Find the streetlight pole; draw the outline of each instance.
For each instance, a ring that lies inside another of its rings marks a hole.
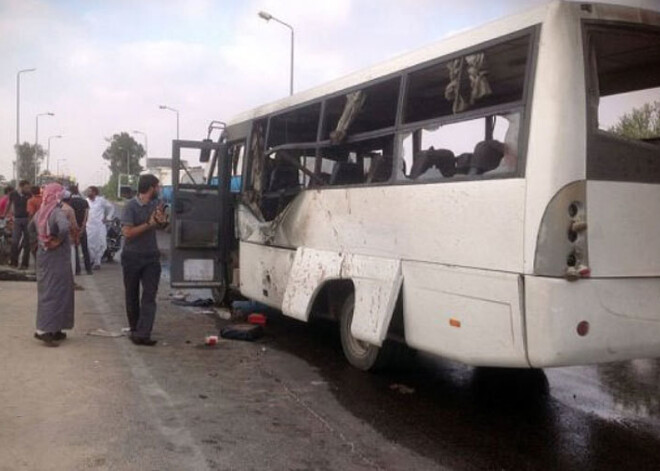
[[[51,140],[57,138],[62,138],[62,136],[60,135],[56,135],[52,136],[49,136],[48,141],[48,148],[47,161],[46,170],[49,171],[49,166],[51,150]]]
[[[36,71],[36,68],[31,68],[27,69],[22,69],[17,72],[16,81],[16,151],[17,155],[16,164],[14,167],[14,179],[17,180],[17,168],[19,165],[19,160],[20,154],[19,150],[20,142],[20,79],[21,74]]]
[[[259,11],[258,16],[268,22],[268,21],[272,20],[286,27],[290,30],[291,34],[290,61],[290,95],[293,95],[294,85],[294,29],[292,26],[285,22],[264,11]]]
[[[148,137],[146,133],[138,130],[133,130],[133,133],[143,135],[145,140],[145,160],[149,159],[148,158]]]
[[[39,140],[39,117],[44,116],[54,116],[54,113],[50,112],[44,112],[46,113],[41,113],[36,115],[35,136],[35,149],[38,144]]]
[[[65,161],[68,159],[57,159],[57,176],[61,175],[60,174],[59,167],[59,165],[61,161]]]
[[[179,111],[175,109],[165,105],[159,105],[159,108],[162,109],[168,110],[173,112],[176,113],[176,120],[177,140],[179,140]]]
[[[35,143],[34,164],[35,172],[34,177],[34,181],[36,185],[38,173],[38,168],[37,149],[39,141],[39,116],[54,116],[54,113],[50,112],[41,113],[36,115],[35,134]]]

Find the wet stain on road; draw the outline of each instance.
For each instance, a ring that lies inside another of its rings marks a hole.
[[[396,368],[377,374],[361,372],[348,365],[343,358],[336,324],[321,320],[308,325],[280,316],[270,317],[265,342],[269,347],[296,355],[317,369],[342,406],[393,442],[450,468],[474,470],[573,469],[585,470],[660,469],[659,395],[660,363],[651,361],[622,363],[581,368],[595,379],[569,368],[545,371],[474,368],[418,354]],[[405,394],[397,385],[405,386]]]

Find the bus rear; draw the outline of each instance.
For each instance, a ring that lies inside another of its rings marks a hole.
[[[576,178],[560,187],[546,206],[539,225],[535,247],[533,276],[525,276],[525,297],[529,364],[539,367],[602,362],[660,356],[660,14],[643,10],[600,5],[574,5],[580,28],[584,64],[585,98],[584,124],[586,128],[582,152],[558,158],[558,162],[574,169]]]

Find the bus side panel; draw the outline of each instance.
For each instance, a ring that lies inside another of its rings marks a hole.
[[[279,246],[301,247],[394,259],[425,261],[473,268],[515,272],[522,272],[525,179],[507,179],[345,188],[328,188],[304,191],[291,203],[273,230],[274,243]]]
[[[418,262],[403,262],[404,321],[406,342],[414,348],[476,366],[528,367],[525,345],[524,315],[521,307],[522,287],[520,276],[513,274],[465,269]]]
[[[529,360],[532,365],[538,367],[561,366],[618,361],[628,359],[660,356],[660,278],[638,279],[588,279],[572,282],[555,278],[527,276],[525,280],[525,304]],[[585,335],[578,334],[578,325],[583,322],[589,323]]]
[[[283,249],[264,245],[240,242],[240,264],[241,268],[240,283],[240,290],[242,295],[280,310],[284,296],[295,254],[295,250]]]

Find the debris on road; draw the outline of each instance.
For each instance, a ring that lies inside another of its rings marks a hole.
[[[263,327],[259,325],[245,324],[235,324],[224,327],[220,332],[221,337],[228,339],[239,340],[253,341],[263,336]]]
[[[265,326],[267,319],[265,315],[257,313],[253,313],[253,314],[248,315],[247,320],[249,324]]]
[[[172,304],[179,306],[205,307],[213,306],[214,302],[212,298],[199,298],[189,301],[185,299],[176,299],[172,299]]]
[[[94,336],[110,338],[115,338],[122,337],[124,334],[121,332],[115,332],[107,331],[103,329],[99,328],[87,332],[87,335]]]
[[[174,293],[170,293],[170,297],[175,300],[184,300],[186,299],[188,295],[185,293],[181,291],[178,291]]]
[[[213,315],[217,314],[217,311],[214,309],[199,309],[194,311],[195,313],[200,314],[209,315]]]
[[[216,335],[207,335],[205,338],[205,345],[210,346],[215,346],[218,342],[218,336]]]

